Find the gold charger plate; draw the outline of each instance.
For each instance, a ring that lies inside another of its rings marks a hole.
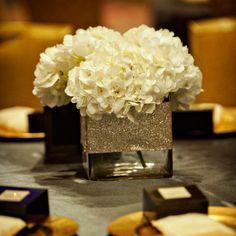
[[[77,235],[75,234],[79,232],[80,227],[78,223],[68,218],[54,215],[50,215],[45,221],[39,224],[35,225],[34,223],[30,224],[30,223],[27,225],[30,230],[24,232],[23,235],[26,236],[68,236]]]
[[[42,132],[38,133],[21,132],[17,132],[5,130],[0,128],[0,138],[11,139],[41,139],[45,137],[45,133]]]
[[[108,228],[108,231],[110,235],[119,236],[153,236],[164,236],[160,233],[159,233],[155,230],[149,225],[147,225],[143,227],[143,212],[139,211],[141,212],[136,212],[129,214],[128,214],[117,219],[112,222],[111,223]],[[236,230],[236,208],[218,207],[209,207],[208,209],[208,213],[209,217],[230,227]]]

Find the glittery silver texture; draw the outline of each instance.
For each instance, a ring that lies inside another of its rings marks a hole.
[[[157,105],[155,111],[151,114],[134,112],[135,122],[132,122],[126,118],[118,118],[113,114],[105,114],[102,119],[97,121],[87,116],[85,117],[81,117],[81,142],[84,148],[84,151],[88,153],[96,153],[119,152],[127,152],[147,150],[151,151],[172,149],[172,121],[170,103],[165,101],[163,104]]]

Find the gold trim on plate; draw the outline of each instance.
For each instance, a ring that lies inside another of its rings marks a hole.
[[[41,132],[40,133],[36,133],[20,132],[14,132],[2,130],[0,128],[0,138],[23,138],[27,139],[36,138],[43,138],[45,137],[45,133]]]

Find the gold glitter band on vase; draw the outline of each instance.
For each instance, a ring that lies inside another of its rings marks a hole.
[[[152,151],[172,149],[172,123],[170,102],[165,102],[156,106],[155,111],[151,114],[141,113],[135,112],[135,122],[131,122],[128,118],[118,118],[113,114],[105,114],[101,120],[94,120],[87,116],[85,117],[81,117],[81,142],[84,148],[84,152],[91,153],[123,152],[127,152],[147,150]]]

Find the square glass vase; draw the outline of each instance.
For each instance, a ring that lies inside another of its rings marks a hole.
[[[101,120],[95,120],[87,116],[81,117],[80,121],[81,127],[81,143],[83,147],[83,166],[87,174],[88,179],[94,180],[98,180],[120,178],[156,178],[171,177],[173,172],[172,153],[172,115],[169,101],[156,106],[155,110],[152,114],[142,113],[138,113],[133,109],[134,123],[126,118],[118,118],[112,114],[105,114]]]

